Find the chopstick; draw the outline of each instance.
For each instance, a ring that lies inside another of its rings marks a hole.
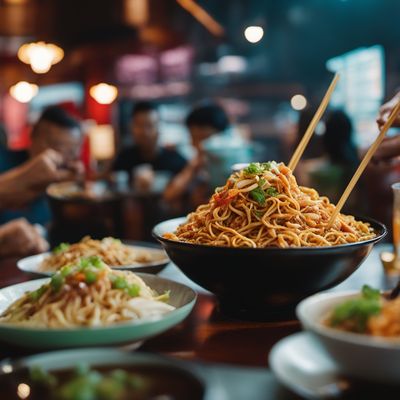
[[[387,132],[397,117],[400,111],[400,100],[392,111],[388,119],[382,128],[378,136],[367,152],[342,195],[333,212],[326,228],[326,229],[330,229],[335,220],[359,179],[380,144],[383,140]]]
[[[332,94],[334,90],[339,79],[339,75],[340,74],[336,73],[323,99],[308,127],[306,131],[296,149],[288,165],[288,166],[293,172],[297,165],[318,124],[328,105]]]

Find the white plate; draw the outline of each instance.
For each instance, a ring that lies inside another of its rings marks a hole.
[[[130,343],[143,340],[161,333],[181,322],[191,312],[196,300],[196,293],[187,286],[154,275],[138,273],[138,275],[152,288],[161,293],[170,290],[169,304],[173,305],[176,309],[162,316],[146,318],[130,322],[117,324],[105,327],[88,327],[68,329],[55,329],[24,327],[14,325],[0,324],[0,340],[9,343],[25,347],[48,348],[75,347]],[[28,291],[35,290],[48,281],[48,278],[30,281],[0,289],[0,314],[6,310],[8,306]]]
[[[335,390],[336,385],[339,381],[338,370],[335,364],[316,340],[308,333],[302,332],[287,337],[278,342],[272,349],[269,356],[269,365],[279,381],[294,392],[309,399],[318,399],[326,395],[332,394],[332,390]]]
[[[143,263],[139,263],[121,266],[110,266],[111,268],[123,270],[128,270],[135,272],[157,273],[161,271],[170,261],[165,251],[160,248],[156,245],[139,242],[140,244],[129,245],[125,244],[138,254],[145,252],[149,253],[153,261]],[[21,271],[42,276],[51,276],[55,272],[41,271],[40,269],[40,265],[44,259],[50,255],[50,251],[36,255],[27,257],[22,259],[17,262],[17,266]]]
[[[272,349],[269,356],[269,365],[275,375],[280,382],[295,393],[307,399],[332,399],[339,398],[368,400],[373,399],[398,399],[400,392],[399,386],[376,384],[366,380],[362,381],[350,378],[342,374],[338,366],[311,333],[301,332],[282,339]],[[375,362],[366,356],[365,363],[371,363]]]

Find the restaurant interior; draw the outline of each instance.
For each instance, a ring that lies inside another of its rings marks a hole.
[[[355,399],[398,398],[400,391],[400,37],[397,31],[400,2],[393,0],[281,0],[0,0],[0,399],[119,400],[184,400]]]

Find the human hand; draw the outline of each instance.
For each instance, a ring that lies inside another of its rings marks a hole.
[[[26,256],[31,254],[40,253],[48,250],[49,246],[46,240],[41,235],[37,228],[26,221],[25,219],[21,218],[9,222],[0,226],[0,257],[2,258],[7,257]]]
[[[395,158],[400,156],[400,136],[396,136],[392,137],[388,137],[384,139],[376,151],[373,157],[373,161],[377,162],[384,161],[388,161]]]
[[[379,128],[383,128],[382,127],[386,122],[391,112],[400,100],[400,92],[398,92],[393,98],[381,106],[378,116],[377,121]],[[400,127],[400,115],[398,115],[392,126],[395,127]]]
[[[20,167],[19,178],[21,186],[27,188],[28,190],[41,191],[49,184],[54,182],[70,180],[76,180],[84,171],[82,162],[74,161],[67,164],[64,163],[63,155],[51,149],[47,149]]]

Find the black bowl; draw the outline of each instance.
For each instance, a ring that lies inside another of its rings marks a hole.
[[[233,248],[191,244],[165,239],[162,235],[168,232],[174,232],[179,225],[185,222],[186,218],[176,218],[157,224],[153,230],[153,236],[162,244],[171,260],[181,269],[184,274],[199,285],[215,294],[219,300],[223,312],[243,318],[261,320],[289,317],[298,302],[310,295],[337,285],[354,272],[370,252],[374,244],[382,239],[388,232],[383,224],[369,218],[359,218],[363,221],[369,222],[377,234],[375,238],[363,242],[327,247],[291,248]]]

